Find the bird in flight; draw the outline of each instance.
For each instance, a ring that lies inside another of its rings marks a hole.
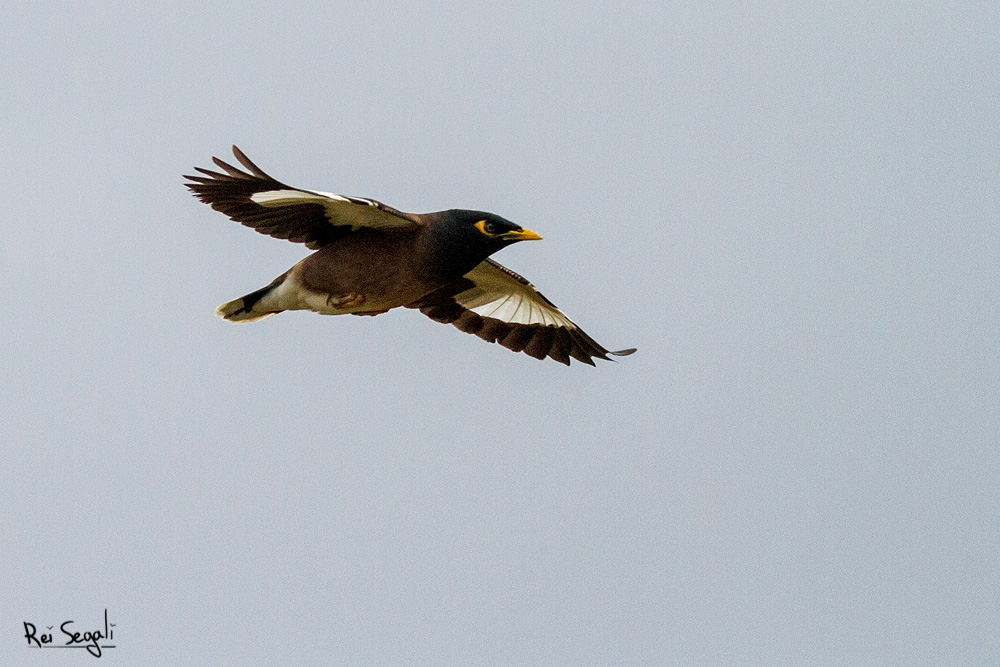
[[[220,172],[196,167],[200,175],[186,175],[186,185],[198,199],[234,220],[270,236],[304,244],[315,251],[266,286],[218,307],[215,313],[232,322],[250,322],[287,310],[309,310],[328,315],[377,315],[400,306],[419,310],[433,319],[538,359],[549,357],[569,366],[571,358],[593,366],[593,358],[609,360],[608,355],[626,356],[636,349],[609,351],[592,339],[524,278],[489,258],[493,253],[516,242],[542,239],[538,234],[492,213],[457,209],[421,214],[403,212],[374,200],[290,187],[267,175],[233,145],[233,153],[245,171],[212,157]]]

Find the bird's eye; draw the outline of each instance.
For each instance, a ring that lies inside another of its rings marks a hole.
[[[486,233],[492,235],[496,233],[497,229],[496,225],[492,222],[486,222],[484,225],[484,229]]]

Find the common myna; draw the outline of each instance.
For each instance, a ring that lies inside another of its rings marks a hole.
[[[491,254],[515,242],[542,238],[536,233],[491,213],[456,209],[424,214],[405,213],[374,200],[289,187],[267,175],[234,146],[232,151],[246,172],[214,157],[213,161],[223,172],[195,168],[202,176],[185,176],[188,188],[202,201],[236,221],[272,237],[303,243],[315,252],[274,280],[271,284],[218,307],[217,314],[232,322],[249,322],[286,310],[307,309],[323,314],[377,315],[399,306],[415,308],[431,318],[538,359],[550,357],[569,366],[570,357],[594,366],[593,357],[608,360],[607,354],[625,356],[636,350],[609,351],[593,340],[521,276],[488,258]]]

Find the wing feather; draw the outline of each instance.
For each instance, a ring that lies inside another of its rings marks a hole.
[[[270,236],[302,243],[315,249],[339,239],[362,227],[384,230],[415,229],[423,225],[420,216],[399,211],[375,200],[293,188],[274,179],[254,164],[237,147],[233,146],[234,155],[246,172],[216,157],[211,158],[220,171],[194,167],[200,176],[186,176],[188,188],[202,201],[238,222]]]
[[[461,278],[427,295],[408,307],[416,308],[435,321],[452,324],[464,332],[474,334],[489,342],[496,342],[516,352],[522,352],[538,359],[549,357],[569,366],[571,358],[593,366],[593,358],[610,360],[608,355],[623,356],[633,353],[634,349],[609,351],[597,343],[521,276],[488,258]]]

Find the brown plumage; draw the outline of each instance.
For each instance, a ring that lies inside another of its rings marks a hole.
[[[232,151],[246,172],[213,157],[221,172],[197,168],[200,176],[185,176],[195,196],[227,216],[262,233],[301,243],[316,251],[263,288],[220,306],[216,313],[231,321],[248,322],[286,310],[305,309],[325,314],[376,315],[398,306],[418,309],[430,318],[539,359],[550,357],[568,366],[571,358],[594,366],[593,358],[609,359],[608,355],[624,356],[636,350],[609,351],[594,341],[522,277],[488,258],[494,252],[517,241],[541,239],[537,234],[488,212],[455,209],[425,214],[404,213],[374,200],[293,188],[268,176],[234,146]]]

